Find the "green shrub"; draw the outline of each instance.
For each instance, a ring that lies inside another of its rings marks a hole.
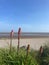
[[[40,65],[49,65],[49,47],[47,46],[43,46],[43,51],[42,56],[39,52],[38,50],[37,56],[38,57],[36,57],[39,64]]]

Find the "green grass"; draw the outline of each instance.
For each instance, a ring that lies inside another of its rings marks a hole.
[[[30,54],[32,53],[30,51],[27,57],[26,56],[27,51],[25,49],[21,49],[19,50],[19,54],[17,54],[17,50],[14,48],[13,47],[11,53],[9,53],[9,49],[0,49],[0,65],[37,65],[36,59],[34,58],[34,54]]]
[[[0,49],[0,65],[49,65],[49,47],[45,46],[44,47],[43,57],[42,55],[41,57],[39,51],[31,50],[30,51],[27,57],[26,53],[27,55],[27,50],[23,49],[21,49],[19,50],[19,54],[17,54],[17,49],[13,47],[12,46],[12,50],[10,54],[9,51],[9,49],[3,49],[5,48]]]

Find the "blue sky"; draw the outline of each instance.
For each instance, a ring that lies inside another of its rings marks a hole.
[[[0,0],[0,32],[8,32],[12,30],[13,29],[15,31],[17,31],[20,26],[22,30],[22,32],[49,32],[49,0]]]

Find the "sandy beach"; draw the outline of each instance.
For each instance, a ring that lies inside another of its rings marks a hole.
[[[49,38],[23,38],[21,39],[20,40],[20,47],[23,46],[28,46],[26,45],[30,44],[30,47],[37,50],[39,49],[42,44],[42,46],[48,43],[49,42]],[[6,38],[1,38],[0,41],[0,48],[4,48],[9,47],[10,43],[10,39]],[[17,47],[18,41],[17,37],[16,39],[13,39],[12,41],[12,45],[15,47]]]

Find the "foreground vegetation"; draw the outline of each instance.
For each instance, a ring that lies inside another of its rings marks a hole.
[[[49,65],[49,47],[48,46],[44,46],[42,51],[40,50],[37,51],[33,50],[29,50],[29,48],[27,49],[23,49],[25,48],[21,49],[23,48],[19,49],[19,52],[17,54],[17,49],[13,47],[12,46],[12,50],[9,54],[9,49],[0,49],[0,65]]]

